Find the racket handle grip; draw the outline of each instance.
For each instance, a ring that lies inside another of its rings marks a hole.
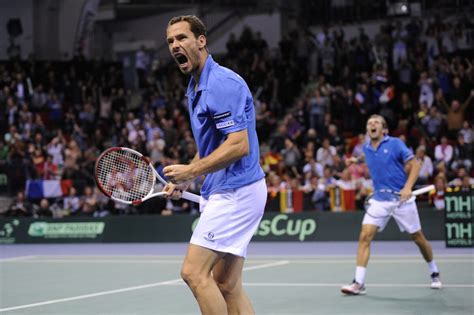
[[[413,195],[415,196],[426,193],[436,188],[435,187],[434,185],[430,185],[425,187],[424,187],[420,189],[413,191],[412,192]]]
[[[182,198],[187,199],[187,200],[195,202],[199,204],[200,202],[200,196],[197,195],[186,191],[184,191],[182,195]]]

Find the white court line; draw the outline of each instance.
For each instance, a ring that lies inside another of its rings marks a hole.
[[[340,287],[347,284],[331,283],[243,283],[244,286],[267,287]],[[392,284],[386,283],[388,284],[370,284],[366,286],[371,287],[386,288],[407,287],[420,288],[429,287],[429,284]],[[443,284],[443,288],[474,288],[474,284]]]
[[[90,294],[81,295],[72,297],[59,299],[46,301],[35,303],[11,307],[0,309],[0,312],[4,312],[14,310],[29,308],[46,305],[65,302],[107,295],[149,288],[167,285],[183,284],[182,279],[175,279],[173,280],[165,281],[137,286],[129,287],[120,289],[98,292]],[[260,269],[278,266],[288,264],[288,261],[279,261],[275,262],[261,265],[244,268],[242,269],[245,271]]]
[[[269,283],[265,282],[261,283],[254,283],[244,282],[243,285],[245,287],[341,287],[348,284],[346,283],[284,283]],[[387,288],[423,288],[430,287],[430,285],[425,283],[426,284],[392,284],[389,283],[385,284],[369,284],[368,287]],[[447,284],[443,283],[443,288],[474,288],[474,284]],[[165,285],[169,286],[180,286],[185,284],[183,283],[171,283]]]
[[[29,255],[27,256],[21,256],[6,258],[2,258],[0,259],[0,263],[5,262],[16,262],[25,261],[25,260],[37,258],[38,256]]]
[[[129,264],[127,263],[134,264],[178,264],[183,262],[183,260],[135,260],[129,259],[125,260],[103,259],[33,259],[35,260],[15,261],[17,263],[26,263],[30,264],[45,263],[58,263],[63,264],[61,263],[76,264]]]
[[[284,265],[291,263],[287,260],[283,260],[285,261],[279,261],[271,263],[264,264],[255,266],[247,267],[243,268],[243,271],[247,271],[260,269],[272,267]]]
[[[24,256],[19,257],[31,257],[37,259],[56,259],[87,260],[102,259],[125,260],[129,259],[140,260],[168,260],[166,259],[182,260],[185,255],[142,255],[138,254],[134,255],[115,255],[46,255]],[[272,255],[252,255],[246,261],[263,261],[288,260],[330,260],[351,259],[355,259],[355,253],[350,255]],[[419,253],[411,255],[383,255],[371,254],[371,261],[374,259],[402,260],[407,259],[413,259],[421,257]],[[472,254],[436,254],[436,260],[443,259],[474,259],[474,249]]]
[[[13,261],[19,263],[28,263],[32,264],[43,263],[67,263],[80,264],[84,263],[115,264],[125,264],[129,263],[134,264],[179,264],[183,262],[183,260],[158,260],[160,259],[152,260],[137,260],[127,259],[123,260],[111,259],[30,259],[32,260],[17,261]],[[261,260],[257,261],[247,261],[247,264],[252,264],[269,262],[267,263],[269,264],[259,265],[257,269],[275,266],[282,265],[290,263],[289,261],[283,261],[275,262],[275,260]],[[258,266],[253,266],[242,269],[245,271],[254,269],[247,269],[249,268],[254,268]]]
[[[31,264],[42,263],[61,263],[80,264],[85,263],[96,264],[125,264],[129,263],[134,264],[177,264],[182,263],[183,259],[116,259],[112,258],[108,259],[100,258],[101,259],[67,258],[38,258],[34,256],[24,256],[29,258],[4,260],[4,262],[25,263]],[[355,263],[355,258],[327,259],[291,259],[285,260],[289,263],[302,264],[340,264]],[[401,259],[380,259],[374,258],[369,262],[372,264],[383,264],[406,263],[418,263],[423,264],[426,262],[421,258]],[[474,259],[464,258],[439,258],[435,260],[438,263],[474,263]],[[271,263],[275,261],[270,259],[261,259],[259,260],[251,259],[246,261],[249,263]]]
[[[73,297],[46,301],[35,303],[17,306],[0,309],[0,312],[4,312],[14,310],[29,308],[46,305],[77,300],[95,297],[100,296],[113,294],[143,289],[165,285],[173,284],[175,282],[181,282],[181,279],[172,280],[149,284],[119,289],[99,292],[90,294],[81,295]]]
[[[290,260],[291,263],[300,264],[340,264],[355,263],[355,258],[351,259],[323,260],[312,260],[308,259],[300,260]],[[387,264],[410,263],[417,263],[426,264],[422,257],[415,259],[399,259],[389,260],[371,259],[369,264]],[[446,259],[440,258],[442,259],[434,259],[438,263],[474,263],[474,259]]]

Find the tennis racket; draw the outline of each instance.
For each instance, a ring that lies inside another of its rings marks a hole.
[[[384,194],[392,200],[390,201],[399,201],[400,195],[400,193],[387,189],[383,189],[374,192],[367,196],[364,203],[365,210],[367,210],[371,203],[371,201],[375,194]],[[413,191],[412,192],[412,196],[417,196],[428,192],[436,188],[435,187],[434,185],[429,185]]]
[[[112,147],[103,152],[97,159],[95,167],[95,176],[98,187],[106,196],[121,203],[137,205],[151,198],[158,196],[165,196],[166,192],[154,192],[155,183],[157,179],[165,185],[168,183],[156,170],[148,159],[140,153],[132,149],[123,147]],[[200,196],[184,191],[181,197],[199,204]]]

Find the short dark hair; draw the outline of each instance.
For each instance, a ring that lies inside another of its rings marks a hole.
[[[168,23],[168,27],[179,22],[186,22],[190,24],[190,28],[192,32],[195,36],[197,38],[202,35],[207,37],[207,30],[205,25],[204,24],[197,16],[193,15],[180,15],[182,16],[177,16],[172,18]]]

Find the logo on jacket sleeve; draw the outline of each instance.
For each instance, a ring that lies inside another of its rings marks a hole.
[[[216,128],[219,129],[221,129],[229,127],[234,125],[235,124],[233,120],[230,120],[222,122],[216,124]]]
[[[214,120],[220,120],[231,116],[231,112],[229,111],[226,112],[217,114],[216,113],[213,117]]]
[[[213,118],[216,123],[216,127],[217,129],[221,129],[229,127],[235,125],[235,123],[233,119],[223,120],[232,116],[230,111],[226,111],[228,112],[225,112],[217,114],[214,115]]]

